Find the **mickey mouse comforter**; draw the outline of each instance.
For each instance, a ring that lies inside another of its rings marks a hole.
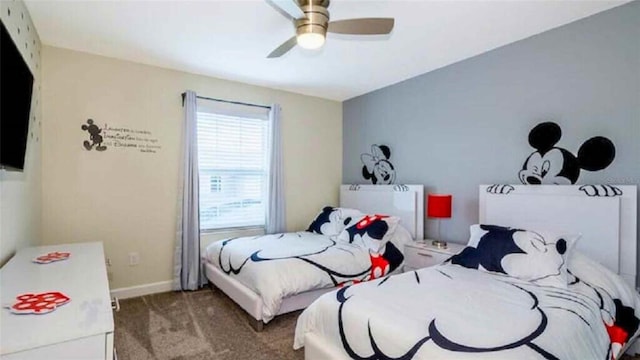
[[[294,348],[303,347],[306,333],[313,333],[345,358],[364,359],[617,359],[622,347],[638,331],[640,296],[619,277],[581,254],[573,254],[569,264],[570,280],[567,289],[545,286],[503,275],[471,269],[450,263],[343,288],[322,296],[302,313],[298,320]]]
[[[379,253],[372,252],[367,247],[353,243],[339,241],[334,237],[308,232],[296,232],[261,236],[233,238],[213,243],[206,249],[205,260],[251,289],[263,299],[263,322],[268,322],[276,315],[284,298],[307,291],[324,288],[347,285],[382,277],[397,269],[403,261],[403,255],[392,242],[388,242]]]

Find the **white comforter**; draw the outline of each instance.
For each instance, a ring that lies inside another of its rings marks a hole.
[[[619,277],[580,254],[574,254],[570,262],[571,282],[567,289],[539,286],[513,278],[448,264],[419,270],[344,288],[324,295],[304,311],[298,319],[294,347],[298,348],[304,345],[305,334],[313,333],[345,358],[370,359],[609,359],[617,355],[624,342],[637,331],[640,303],[639,295]]]
[[[268,323],[278,312],[283,298],[311,290],[344,285],[380,277],[390,272],[389,264],[376,254],[370,254],[369,249],[355,244],[339,242],[328,236],[307,232],[290,233],[226,239],[212,244],[207,248],[205,256],[207,262],[217,267],[252,290],[263,299],[263,321]]]

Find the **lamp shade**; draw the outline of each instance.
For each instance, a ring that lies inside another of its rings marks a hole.
[[[446,194],[428,194],[427,197],[428,208],[427,209],[427,216],[434,218],[451,218],[452,206],[452,195]]]

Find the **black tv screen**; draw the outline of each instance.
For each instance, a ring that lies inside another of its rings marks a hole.
[[[0,21],[1,26],[0,51],[0,167],[10,170],[23,170],[28,136],[31,101],[33,85],[33,76],[4,25]]]

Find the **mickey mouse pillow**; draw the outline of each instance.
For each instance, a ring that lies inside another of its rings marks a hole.
[[[338,241],[364,246],[373,252],[379,252],[393,236],[400,220],[399,217],[375,214],[376,215],[365,215],[360,218],[354,218],[338,236]]]
[[[336,208],[328,206],[323,208],[323,209],[309,226],[307,230],[308,232],[312,232],[329,236],[337,236],[352,220],[354,218],[360,219],[364,215],[358,210],[346,208]]]
[[[471,236],[467,247],[461,252],[450,259],[451,263],[484,271],[499,273],[545,286],[567,288],[567,261],[569,252],[581,235],[564,235],[547,232],[534,231],[491,225],[476,224],[470,227]]]

